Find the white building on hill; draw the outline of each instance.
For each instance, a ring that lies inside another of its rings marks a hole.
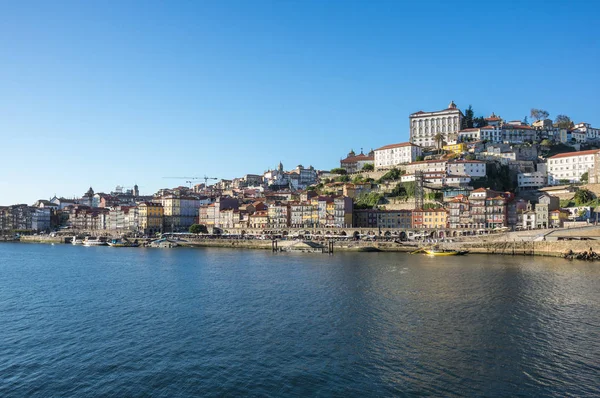
[[[590,171],[594,167],[595,161],[600,151],[596,149],[597,150],[592,150],[557,154],[549,158],[547,163],[548,177],[548,185],[556,185],[560,184],[562,179],[570,183],[579,182],[582,175]]]
[[[410,142],[423,147],[435,147],[437,144],[434,138],[438,132],[442,134],[446,142],[456,140],[457,134],[460,129],[462,119],[464,115],[452,100],[447,109],[446,109],[440,111],[430,112],[421,111],[414,113],[409,116],[410,128]]]
[[[374,155],[375,169],[377,170],[394,168],[393,167],[397,165],[415,162],[418,157],[422,155],[422,150],[420,146],[407,142],[405,143],[393,144],[384,146],[375,150]]]

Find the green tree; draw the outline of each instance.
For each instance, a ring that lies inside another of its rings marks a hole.
[[[204,225],[198,224],[194,224],[189,227],[189,232],[194,234],[207,233],[208,233],[207,227]]]
[[[356,198],[354,207],[357,209],[364,209],[373,208],[378,205],[383,198],[382,194],[375,192],[371,192],[369,193],[365,193],[361,194]]]
[[[478,128],[486,126],[488,124],[484,117],[481,116],[479,117],[474,118],[473,123],[473,127]]]
[[[342,168],[335,168],[331,170],[331,174],[334,174],[343,175],[347,174],[346,170]]]
[[[394,188],[389,195],[391,197],[406,197],[408,196],[404,187],[403,183],[398,183]]]
[[[364,177],[362,175],[358,175],[356,176],[352,179],[353,184],[354,183],[355,184],[360,183],[364,181]]]
[[[415,195],[416,186],[416,182],[414,181],[408,181],[402,183],[404,189],[407,197],[414,197]]]
[[[573,200],[577,206],[582,206],[594,200],[595,199],[595,195],[590,190],[584,189],[579,189],[575,194],[573,198]]]
[[[555,121],[555,126],[559,128],[566,129],[572,128],[575,125],[567,115],[557,115]]]
[[[540,109],[532,108],[530,112],[530,115],[533,120],[534,118],[534,121],[543,120],[547,119],[549,117],[549,113],[547,111]]]
[[[545,139],[540,142],[540,145],[547,148],[552,146],[552,141],[548,140],[550,139]]]
[[[362,171],[374,171],[374,164],[370,163],[368,163],[363,166]]]
[[[580,180],[583,183],[588,183],[588,179],[589,177],[588,172],[586,172],[581,175]]]
[[[436,145],[437,149],[440,150],[443,144],[444,136],[443,134],[438,132],[438,134],[437,132],[433,138],[436,143]]]
[[[341,175],[335,179],[338,182],[348,182],[350,181],[350,177],[349,176],[344,174],[345,175]]]
[[[523,124],[528,125],[529,125],[528,118],[526,115],[523,120]]]
[[[394,168],[393,169],[385,173],[378,181],[378,183],[382,183],[386,181],[392,181],[400,179],[401,175],[405,172],[398,169]]]
[[[416,157],[416,161],[422,161],[424,160],[424,156],[421,155]]]
[[[474,112],[471,105],[469,105],[469,106],[465,111],[464,116],[461,122],[461,129],[471,128],[474,127]]]
[[[574,203],[569,199],[561,199],[560,202],[560,206],[561,208],[565,208],[569,207],[574,206]]]

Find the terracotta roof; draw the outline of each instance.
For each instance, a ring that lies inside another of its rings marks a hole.
[[[516,125],[506,124],[502,126],[502,129],[509,130],[517,130],[521,129],[526,130],[535,130],[535,128],[527,125]]]
[[[374,161],[374,156],[370,156],[362,154],[361,154],[354,156],[350,157],[350,156],[342,160],[341,159],[341,163],[352,163],[360,161]]]
[[[563,153],[555,155],[549,158],[550,159],[562,158],[566,157],[581,156],[596,154],[596,153],[600,152],[600,150],[596,149],[594,150],[590,150],[573,152]]]
[[[468,129],[459,130],[459,133],[464,132],[478,131],[480,129],[478,128],[466,128]]]
[[[475,190],[471,193],[480,192],[487,192],[487,189],[485,188],[480,188]]]
[[[425,161],[420,161],[416,162],[408,163],[408,165],[415,165],[431,163],[448,163],[447,160],[423,160]]]
[[[404,142],[406,143],[402,143],[386,145],[375,150],[376,151],[388,149],[399,148],[401,147],[414,146],[418,147],[418,145],[408,142]]]
[[[497,117],[487,117],[489,118],[485,118],[485,120],[494,121],[498,121],[502,120],[501,118]]]

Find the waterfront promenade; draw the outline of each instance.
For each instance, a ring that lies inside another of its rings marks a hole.
[[[390,236],[373,235],[375,230],[366,231],[362,230],[364,239],[353,239],[345,235],[333,235],[311,234],[311,241],[319,243],[333,242],[334,252],[341,251],[372,252],[410,252],[421,246],[440,244],[447,248],[452,249],[468,250],[474,254],[532,255],[541,256],[561,257],[570,251],[577,253],[587,251],[591,248],[593,252],[600,253],[600,226],[588,226],[583,228],[523,231],[476,236],[466,236],[445,240],[423,241],[399,240],[397,234]],[[273,246],[272,239],[254,239],[231,236],[200,236],[193,238],[188,237],[177,241],[179,245],[189,247],[210,247],[267,250],[272,250]],[[21,242],[40,243],[65,243],[65,236],[35,235],[37,236],[21,236]],[[296,241],[302,239],[289,237],[277,241]]]

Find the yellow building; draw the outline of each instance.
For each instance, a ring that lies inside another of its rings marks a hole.
[[[146,234],[151,235],[157,232],[162,232],[163,227],[164,211],[163,205],[159,203],[147,202],[143,202],[138,205],[138,209],[139,225],[140,231]]]
[[[448,222],[448,211],[442,208],[437,209],[415,210],[413,212],[413,227],[417,228],[432,229],[442,229],[447,228]]]
[[[467,147],[466,143],[458,143],[456,144],[446,145],[442,147],[443,150],[455,153],[456,154],[460,154],[467,151]]]
[[[554,210],[549,213],[550,215],[549,225],[553,228],[561,228],[564,226],[564,222],[568,220],[569,212],[561,209],[559,210]]]

